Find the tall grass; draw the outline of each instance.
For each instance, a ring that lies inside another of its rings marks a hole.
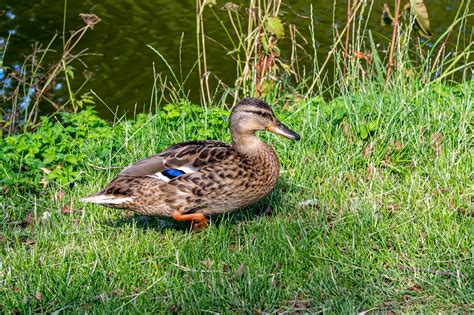
[[[285,25],[285,16],[279,12],[283,2],[278,0],[266,1],[255,0],[243,7],[228,4],[221,9],[228,11],[228,20],[222,19],[215,11],[210,2],[197,1],[197,30],[199,75],[201,82],[201,102],[205,104],[216,103],[216,97],[224,103],[235,103],[240,97],[249,95],[274,99],[301,97],[307,100],[318,95],[326,95],[330,92],[331,97],[349,86],[363,86],[364,82],[376,81],[389,87],[405,81],[407,74],[428,84],[457,79],[464,80],[472,77],[472,68],[473,34],[468,22],[474,17],[470,9],[471,1],[462,1],[452,25],[442,34],[429,40],[433,43],[430,48],[416,30],[416,16],[401,8],[401,1],[396,1],[396,12],[393,25],[393,35],[391,39],[378,38],[376,44],[372,33],[367,24],[370,19],[378,19],[379,10],[372,1],[348,1],[347,22],[343,30],[334,29],[334,40],[326,56],[319,56],[315,44],[317,40],[313,25],[313,13],[311,9],[310,40],[303,39],[299,43],[295,34],[300,34],[293,25]],[[236,82],[232,87],[226,87],[217,79],[218,89],[212,94],[209,81],[213,75],[207,71],[206,41],[220,45],[235,63]],[[205,24],[203,16],[205,10],[210,10],[222,26],[223,31],[228,38],[229,48],[205,35]],[[280,38],[275,32],[275,28],[270,25],[272,21],[278,21],[285,32],[290,33],[291,51],[282,51],[279,42]],[[304,65],[297,55],[308,57],[307,50],[312,50],[313,63]],[[446,51],[446,42],[456,33],[456,45],[450,52]],[[390,48],[383,53],[377,46],[385,46]],[[341,4],[334,0],[334,6]]]
[[[209,89],[209,81],[210,75],[207,71],[207,58],[205,48],[206,38],[216,44],[217,41],[205,36],[203,17],[204,10],[211,10],[214,18],[218,20],[231,46],[227,47],[219,43],[235,63],[235,71],[236,77],[235,84],[231,87],[226,87],[219,81],[216,85],[222,89],[218,91],[224,103],[229,95],[234,103],[240,98],[250,95],[258,97],[268,95],[272,90],[281,91],[286,88],[278,82],[278,78],[289,75],[297,84],[301,79],[295,70],[297,45],[294,26],[289,28],[292,46],[291,50],[293,54],[289,60],[284,61],[280,53],[279,42],[285,34],[285,29],[279,16],[282,0],[263,1],[259,0],[251,0],[246,8],[230,3],[226,4],[222,9],[227,11],[227,20],[222,19],[215,11],[213,7],[203,5],[200,1],[197,1],[198,9],[197,27],[198,33],[198,47],[199,73],[201,79],[202,101],[205,105],[216,99]]]

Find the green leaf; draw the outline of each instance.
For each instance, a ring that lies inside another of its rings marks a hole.
[[[48,153],[50,154],[46,154],[43,160],[44,165],[45,164],[49,164],[54,161],[55,161],[57,157],[56,153]]]
[[[72,79],[74,79],[74,67],[70,66],[67,66],[64,71],[66,75]]]
[[[167,118],[173,118],[178,117],[180,116],[180,112],[176,110],[172,110],[174,111],[168,112],[169,113],[165,116],[167,116]]]
[[[74,165],[78,163],[78,161],[76,157],[72,154],[67,154],[64,158],[64,160],[72,164],[74,164]]]
[[[171,111],[176,109],[176,106],[173,104],[168,104],[164,106],[163,109],[167,112]]]
[[[341,122],[347,114],[347,111],[344,105],[340,104],[341,105],[335,105],[337,106],[333,108],[333,114],[332,112],[333,118],[333,120],[336,124]]]
[[[261,42],[263,50],[266,53],[268,53],[269,48],[268,41],[267,37],[265,35],[261,37]]]
[[[271,92],[274,87],[274,82],[269,80],[266,80],[262,83],[261,88],[261,97],[265,97],[266,96]]]
[[[265,28],[269,33],[273,34],[279,39],[283,37],[284,37],[284,28],[282,23],[279,17],[269,17],[266,22],[265,24]]]
[[[372,35],[372,33],[369,29],[368,33],[369,35],[369,40],[370,44],[374,67],[377,80],[378,81],[383,84],[385,83],[385,74],[386,74],[384,65],[376,47],[376,45]]]
[[[374,120],[376,121],[372,121],[367,123],[367,127],[369,131],[370,132],[374,131],[378,129],[379,124],[378,120]]]
[[[369,134],[369,131],[366,125],[367,124],[364,124],[360,126],[360,131],[359,129],[360,136],[363,140],[367,139]]]

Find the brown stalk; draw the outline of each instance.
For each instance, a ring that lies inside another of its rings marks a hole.
[[[343,76],[345,79],[346,75],[346,71],[347,63],[346,65],[348,55],[349,43],[350,28],[351,16],[352,15],[351,10],[351,0],[348,0],[347,13],[347,21],[346,32],[345,49],[344,53],[343,70]]]
[[[203,58],[204,73],[206,78],[205,85],[206,83],[206,91],[208,103],[212,102],[211,101],[210,91],[208,77],[207,62],[207,58],[205,42],[204,22],[202,16],[202,11],[201,13],[200,19],[201,27],[201,38],[202,42]]]
[[[260,79],[262,75],[262,62],[263,64],[262,55],[262,28],[260,16],[260,2],[259,2],[257,18],[257,31],[258,29],[257,37],[257,54],[258,58],[257,65],[257,80],[255,88],[255,97],[259,97],[260,95]]]
[[[391,43],[389,57],[388,65],[387,68],[386,85],[388,85],[390,76],[392,71],[392,69],[394,66],[393,56],[394,48],[396,44],[397,35],[398,31],[399,19],[400,6],[401,2],[402,1],[398,0],[395,15],[394,26]]]
[[[204,28],[204,24],[202,16],[204,8],[203,4],[201,0],[197,0],[196,3],[196,29],[197,49],[199,61],[198,64],[198,68],[201,91],[202,102],[206,105],[210,99],[210,94],[208,82],[205,78],[207,71],[206,52],[205,45]],[[201,57],[202,59],[202,65],[201,62]]]
[[[197,0],[196,3],[196,20],[197,18],[196,25],[196,39],[198,59],[198,70],[199,78],[201,81],[202,73],[201,59],[200,50],[200,41],[199,37],[200,27],[199,21],[200,9],[201,5],[200,0]],[[201,83],[201,93],[202,91],[202,81]]]
[[[258,23],[257,30],[258,28],[257,41],[257,54],[258,58],[257,67],[256,87],[255,96],[258,98],[260,95],[261,85],[262,69],[262,65],[264,61],[262,57],[262,46],[261,39],[262,35],[261,28],[261,13],[260,0],[258,3],[258,10],[257,19]]]

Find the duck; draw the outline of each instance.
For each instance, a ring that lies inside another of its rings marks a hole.
[[[208,226],[208,216],[233,212],[254,204],[269,194],[275,186],[279,177],[280,168],[278,157],[273,147],[264,142],[256,135],[257,131],[266,130],[292,140],[300,140],[300,135],[290,129],[277,119],[271,107],[265,101],[255,98],[243,98],[232,108],[229,119],[229,126],[232,142],[231,144],[213,140],[191,141],[176,144],[155,155],[143,159],[126,167],[101,191],[81,199],[82,202],[94,203],[113,208],[132,210],[140,214],[149,216],[170,217],[177,221],[189,221],[193,231],[200,231]]]

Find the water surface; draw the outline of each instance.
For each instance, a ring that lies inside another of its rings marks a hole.
[[[67,5],[66,20],[66,30],[73,30],[82,27],[83,23],[78,13],[95,13],[103,21],[86,34],[76,51],[86,49],[92,54],[83,58],[88,70],[94,73],[93,79],[87,83],[85,90],[91,89],[101,97],[113,111],[117,108],[119,113],[141,111],[149,106],[151,89],[153,82],[153,62],[157,72],[168,73],[165,65],[156,54],[146,46],[151,45],[161,52],[178,73],[180,63],[185,72],[191,69],[196,60],[195,15],[195,1],[187,0],[176,1],[152,0],[95,0],[73,1],[69,0]],[[62,33],[64,2],[56,0],[14,0],[0,6],[1,11],[0,37],[7,38],[9,30],[13,32],[4,60],[4,65],[11,65],[22,62],[31,51],[33,43],[40,42],[45,46],[56,32]],[[310,11],[312,3],[314,16],[317,43],[320,59],[324,58],[332,42],[335,29],[342,30],[346,22],[347,1],[338,1],[333,9],[332,2],[323,0],[309,1],[285,1],[281,11],[281,17],[285,24],[295,24],[305,37],[309,38]],[[208,64],[209,70],[231,87],[235,79],[235,65],[218,44],[208,41],[207,46]],[[453,20],[461,0],[427,1],[434,38],[443,32]],[[385,46],[393,28],[380,26],[380,14],[384,1],[368,1],[367,11],[372,7],[372,15],[367,22],[377,41]],[[206,34],[230,48],[229,42],[219,23],[210,10],[206,10],[205,19]],[[186,87],[190,92],[191,101],[199,102],[199,85],[198,74],[194,72]],[[82,82],[81,73],[85,68],[83,64],[76,62],[76,78],[73,83],[77,88]],[[214,9],[218,16],[227,21],[227,12],[220,9],[227,1],[218,1]],[[96,106],[103,117],[111,117],[111,111],[99,102]],[[52,44],[54,49],[61,50],[61,39]],[[179,59],[179,49],[182,37],[182,60]],[[247,2],[239,2],[243,10],[248,8]],[[58,86],[60,93],[65,91],[64,87]],[[283,51],[283,56],[288,55],[289,51]],[[392,0],[391,6],[393,11],[394,5]],[[449,45],[454,45],[454,39]]]

